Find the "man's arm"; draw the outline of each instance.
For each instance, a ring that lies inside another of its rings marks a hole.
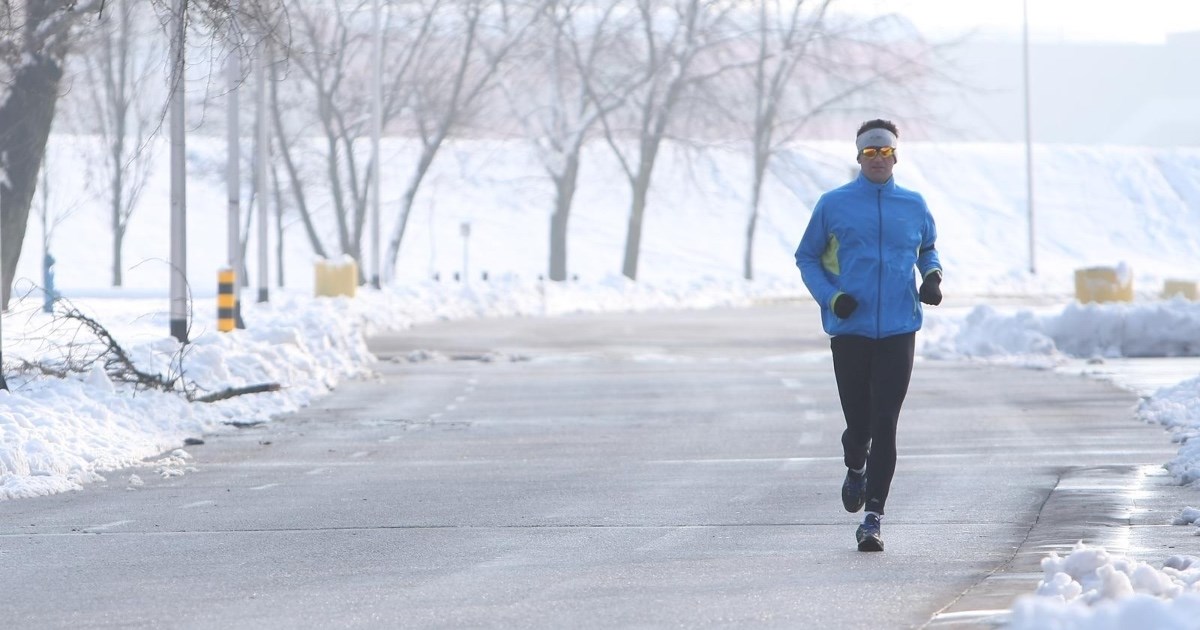
[[[796,264],[800,271],[804,282],[813,298],[823,307],[832,308],[832,303],[839,291],[837,287],[829,281],[828,273],[835,275],[841,272],[837,267],[838,262],[836,248],[836,241],[831,242],[824,220],[824,206],[822,197],[815,207],[805,232],[795,253]],[[828,269],[828,265],[832,265],[834,269]]]
[[[935,221],[926,206],[925,211],[925,222],[922,240],[917,262],[917,266],[922,278],[926,280],[932,272],[942,273],[942,269],[937,251],[935,246],[937,238],[937,231]]]
[[[917,264],[923,280],[919,290],[919,296],[923,303],[936,306],[941,303],[942,297],[940,286],[943,274],[935,245],[936,241],[936,225],[930,213],[926,207],[926,222],[922,244],[919,254]]]

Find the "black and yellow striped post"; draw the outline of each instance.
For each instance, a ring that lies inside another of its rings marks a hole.
[[[218,330],[222,332],[229,332],[235,329],[236,323],[237,297],[235,292],[236,280],[235,272],[231,269],[221,269],[218,273],[219,282],[217,303],[218,317]]]

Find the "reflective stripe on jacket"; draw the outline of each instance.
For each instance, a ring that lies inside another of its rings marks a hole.
[[[874,184],[860,172],[854,181],[826,193],[818,200],[795,255],[805,285],[820,306],[824,330],[831,335],[852,334],[876,339],[920,330],[923,319],[914,269],[923,277],[934,271],[940,271],[940,262],[935,248],[936,226],[925,202],[918,193],[896,186],[892,177],[884,184]],[[838,293],[850,294],[858,303],[857,309],[846,319],[839,318],[832,312],[832,302]]]

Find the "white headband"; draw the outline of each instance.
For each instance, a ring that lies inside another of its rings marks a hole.
[[[895,147],[898,140],[897,136],[888,130],[883,128],[874,128],[866,131],[857,137],[856,144],[857,150],[861,151],[865,148],[870,147]]]

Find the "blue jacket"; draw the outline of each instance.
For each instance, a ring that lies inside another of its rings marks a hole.
[[[831,335],[856,335],[877,339],[920,330],[923,319],[914,270],[919,270],[921,278],[941,269],[935,246],[937,228],[925,202],[918,193],[896,186],[892,177],[884,184],[874,184],[861,173],[854,181],[824,194],[817,202],[795,255],[805,285],[820,306],[824,330]],[[838,318],[832,311],[833,300],[841,293],[850,294],[859,304],[847,319]]]

